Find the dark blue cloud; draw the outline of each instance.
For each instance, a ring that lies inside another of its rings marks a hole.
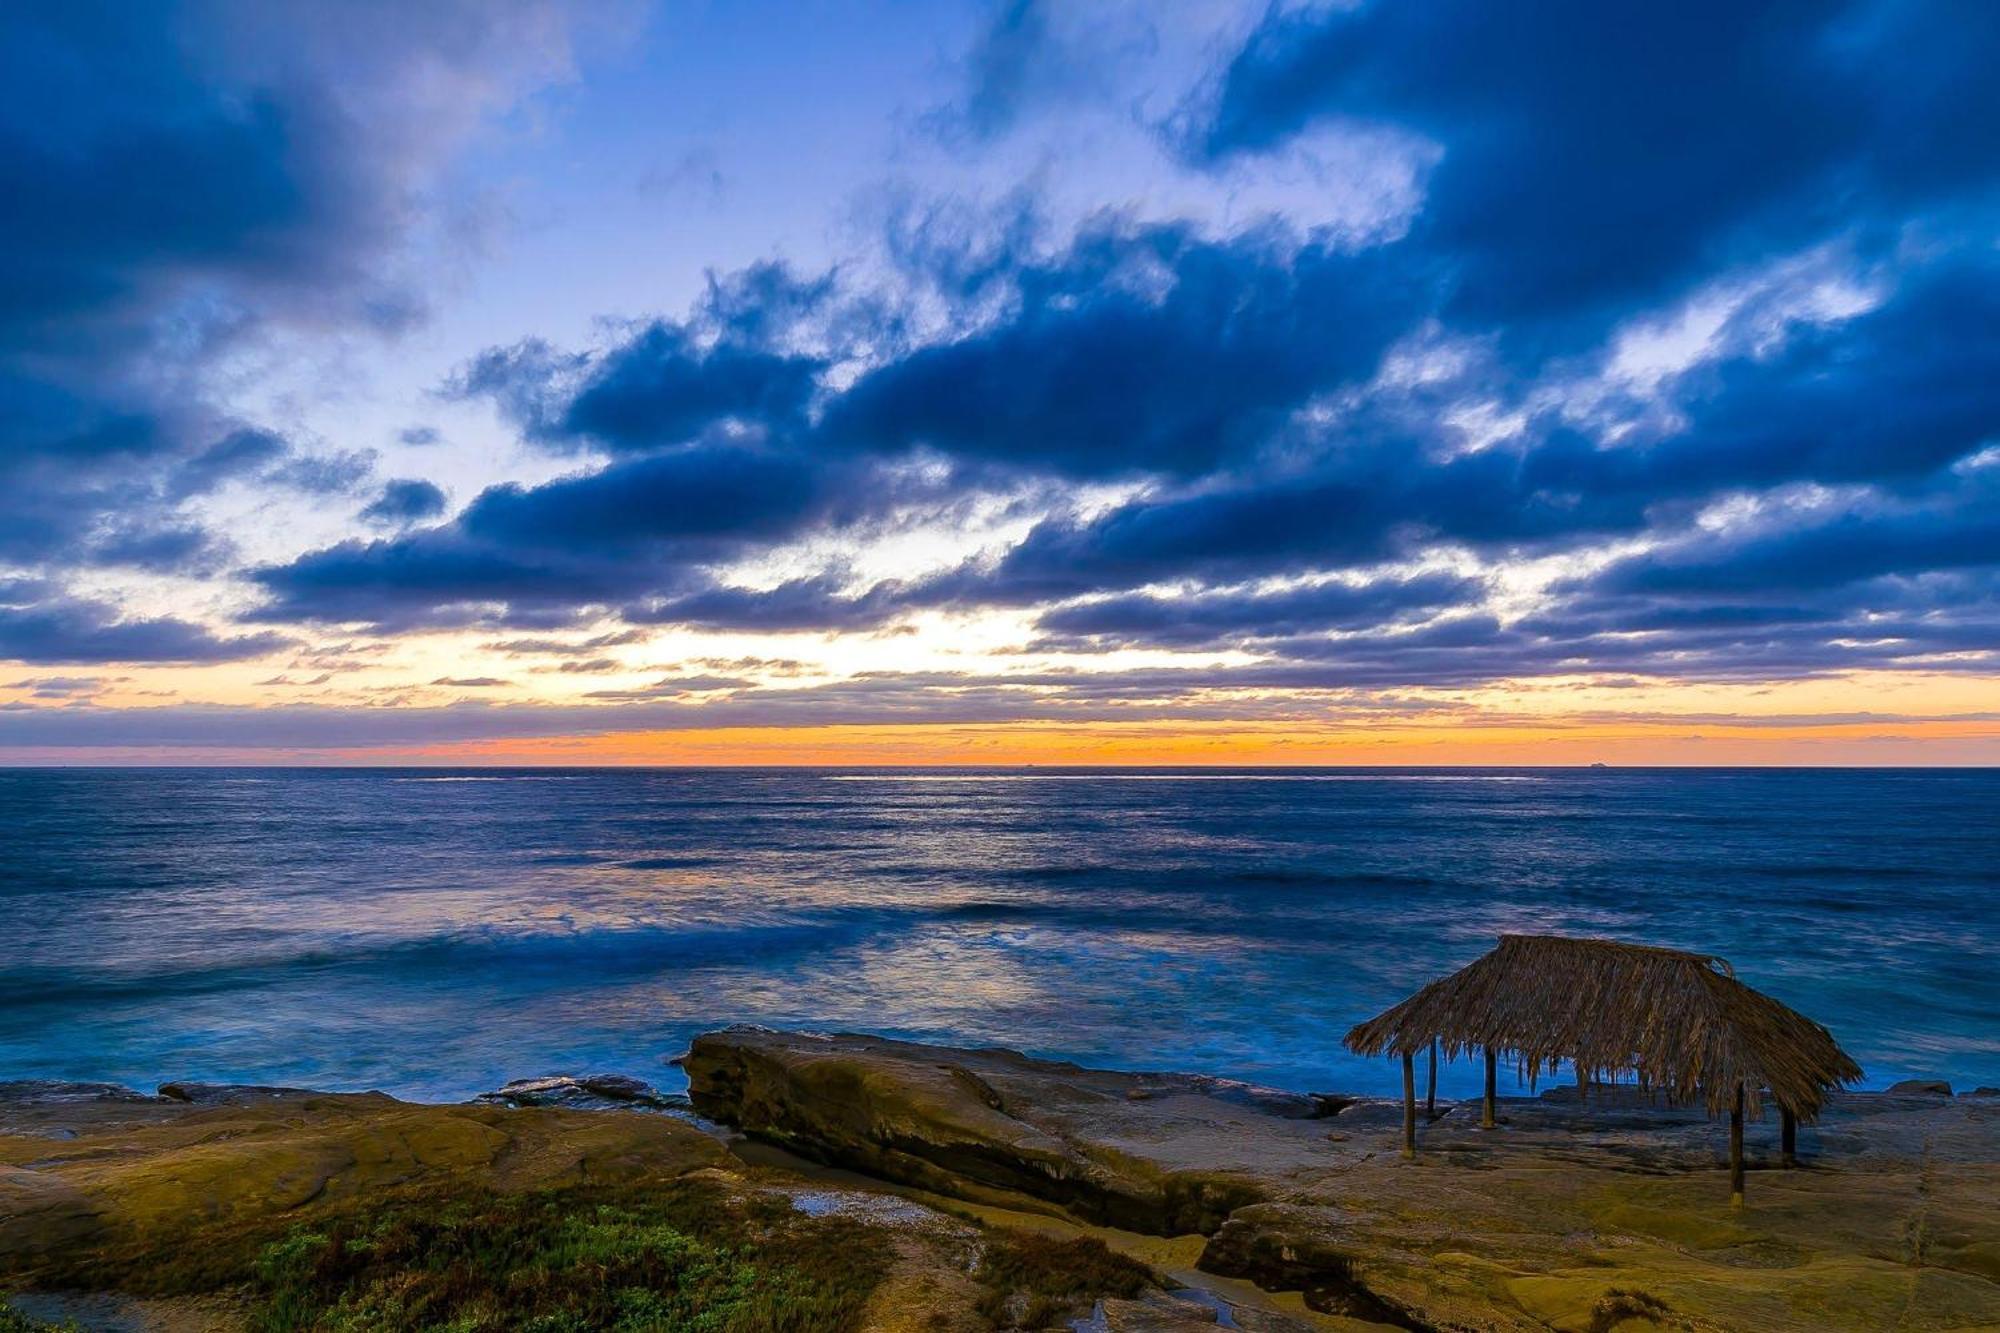
[[[599,364],[582,390],[569,403],[561,429],[618,447],[656,447],[687,441],[717,422],[739,419],[782,430],[800,425],[823,365],[818,360],[726,345],[707,348],[695,346],[684,330],[656,322]]]
[[[212,85],[194,73],[168,9],[45,6],[10,14],[5,94],[0,100],[0,179],[34,186],[12,191],[0,225],[0,336],[55,351],[104,336],[94,321],[121,316],[189,273],[275,281],[325,274],[351,253],[351,232],[377,204],[357,179],[325,106],[252,90],[248,95]]]
[[[2000,437],[2000,267],[1983,257],[1921,270],[1875,310],[1836,324],[1798,328],[1780,348],[1697,369],[1675,386],[1681,397],[1667,425],[1650,425],[1609,447],[1549,414],[1530,422],[1522,442],[1440,458],[1443,439],[1420,415],[1396,409],[1352,418],[1316,460],[1288,472],[1231,478],[1182,493],[1148,495],[1082,521],[1047,520],[1002,559],[986,583],[996,601],[1030,601],[1187,577],[1227,581],[1306,568],[1340,568],[1408,555],[1437,541],[1472,545],[1493,554],[1536,553],[1688,519],[1699,506],[1720,497],[1803,483],[1965,491],[1970,483],[1949,468]],[[1913,545],[1904,548],[1912,560],[1932,558]]]
[[[1909,486],[1994,441],[2000,421],[2000,267],[1990,252],[1919,267],[1878,308],[1835,324],[1796,326],[1777,349],[1727,359],[1692,372],[1678,384],[1679,420],[1610,450],[1573,447],[1565,456],[1547,455],[1544,469],[1566,468],[1589,489],[1659,496],[1767,487],[1802,481]]]
[[[559,628],[575,622],[586,607],[612,603],[630,594],[630,575],[609,564],[534,552],[515,553],[468,540],[450,528],[373,541],[349,541],[309,553],[289,563],[251,572],[270,599],[251,618],[268,622],[366,623],[386,632],[414,627],[496,623],[522,628]]]
[[[290,454],[290,445],[281,437],[267,430],[240,428],[232,431],[176,467],[169,477],[166,490],[170,498],[180,499],[210,491],[228,480],[265,471],[281,463]]]
[[[270,632],[222,637],[205,627],[174,617],[121,617],[117,608],[100,602],[60,597],[37,587],[33,600],[14,601],[24,590],[18,587],[11,593],[0,586],[0,659],[43,665],[123,662],[144,663],[211,663],[260,657],[295,643],[285,635]]]
[[[1198,116],[1197,151],[1215,158],[1271,147],[1316,121],[1386,124],[1421,134],[1442,146],[1412,242],[1452,263],[1459,277],[1451,311],[1478,324],[1522,325],[1583,315],[1592,328],[1628,310],[1662,302],[1713,271],[1855,230],[1887,242],[1912,215],[1993,198],[1995,175],[1988,127],[2000,119],[2000,93],[1989,73],[2000,54],[2000,10],[1946,0],[1678,4],[1630,7],[1566,0],[1495,6],[1471,0],[1415,5],[1376,0],[1353,9],[1274,10],[1229,67],[1212,106]]]
[[[93,563],[114,566],[120,565],[159,572],[202,575],[216,573],[232,552],[230,545],[206,529],[186,524],[150,524],[142,522],[113,523],[90,547]]]
[[[460,517],[459,525],[468,537],[512,548],[618,552],[644,546],[670,546],[683,558],[711,551],[723,555],[754,539],[778,539],[796,531],[808,515],[828,500],[833,475],[800,457],[727,444],[714,444],[636,458],[591,475],[552,482],[532,488],[504,484],[481,493]]]
[[[1293,257],[1256,238],[1228,243],[1203,242],[1178,227],[1089,233],[1059,260],[1017,272],[1018,304],[1005,320],[962,339],[924,347],[874,370],[828,404],[820,434],[828,443],[852,451],[895,452],[921,447],[972,460],[1070,476],[1205,473],[1265,446],[1285,415],[1318,394],[1373,374],[1385,347],[1428,307],[1422,284],[1385,257],[1310,250]]]
[[[388,482],[379,497],[360,512],[364,520],[393,524],[404,524],[437,517],[444,513],[447,503],[444,492],[432,483],[418,479],[401,479]]]
[[[831,278],[813,284],[766,265],[712,290],[688,323],[654,322],[598,357],[562,352],[537,339],[490,350],[468,364],[449,387],[458,396],[490,398],[534,440],[565,446],[588,442],[619,452],[658,450],[730,424],[814,450],[892,456],[923,448],[973,463],[1068,476],[1205,472],[1262,447],[1284,415],[1315,395],[1370,375],[1388,344],[1429,308],[1429,296],[1408,267],[1387,257],[1312,250],[1297,255],[1260,236],[1223,243],[1202,240],[1184,227],[1091,228],[1055,258],[1000,254],[978,286],[1004,273],[1013,298],[1007,316],[962,337],[920,346],[880,364],[838,394],[822,390],[828,360],[774,347],[805,315],[826,313]],[[883,341],[882,315],[862,307],[840,322],[853,340]],[[923,261],[936,273],[948,272],[962,257],[930,255]]]
[[[2000,567],[2000,477],[1985,476],[1916,504],[1855,503],[1825,514],[1785,517],[1739,536],[1704,538],[1676,543],[1617,562],[1589,581],[1589,587],[1604,591],[1670,595],[1691,598],[1742,598],[1746,593],[1782,597],[1888,577]]]
[[[783,349],[784,342],[801,323],[826,313],[836,297],[833,273],[803,277],[785,265],[765,261],[722,277],[710,273],[704,295],[687,321],[653,320],[600,355],[561,352],[539,338],[485,351],[463,367],[446,388],[454,397],[491,399],[533,441],[559,449],[591,444],[616,452],[640,452],[690,442],[727,423],[780,436],[802,428],[827,361]]]
[[[821,466],[800,455],[715,442],[619,460],[601,471],[530,487],[502,485],[484,491],[450,524],[371,542],[348,542],[252,573],[272,598],[258,619],[345,621],[404,627],[421,624],[566,622],[587,609],[653,601],[633,614],[657,624],[665,602],[709,589],[708,567],[838,521],[898,495],[897,486],[849,465]],[[689,615],[723,615],[691,603]]]

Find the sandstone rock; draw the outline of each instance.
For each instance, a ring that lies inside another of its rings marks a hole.
[[[1015,1052],[928,1047],[863,1036],[827,1036],[735,1029],[698,1037],[683,1060],[696,1112],[807,1157],[946,1194],[1019,1206],[1023,1196],[1054,1203],[1089,1221],[1164,1235],[1212,1231],[1233,1208],[1266,1196],[1256,1171],[1271,1172],[1270,1146],[1232,1132],[1242,1122],[1297,1125],[1301,1145],[1320,1141],[1306,1118],[1319,1108],[1313,1100],[1229,1081],[1192,1076],[1117,1073],[1031,1060]]]
[[[1887,1091],[1893,1094],[1951,1096],[1953,1091],[1949,1082],[1938,1080],[1929,1080],[1913,1079],[1900,1081],[1890,1086]]]

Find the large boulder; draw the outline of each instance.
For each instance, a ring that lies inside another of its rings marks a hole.
[[[956,1197],[1018,1206],[1025,1198],[1056,1204],[1084,1220],[1162,1235],[1212,1232],[1237,1207],[1265,1198],[1288,1171],[1339,1157],[1322,1118],[1328,1105],[1348,1105],[1202,1076],[1113,1072],[1033,1059],[1011,1050],[932,1047],[858,1035],[829,1035],[735,1028],[698,1037],[682,1060],[696,1112],[805,1157]]]

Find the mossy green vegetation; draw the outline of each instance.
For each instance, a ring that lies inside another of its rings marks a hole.
[[[397,1333],[411,1329],[548,1333],[617,1330],[621,1333],[826,1333],[853,1327],[891,1261],[890,1244],[881,1231],[850,1219],[801,1215],[780,1196],[734,1193],[706,1183],[679,1181],[640,1187],[577,1187],[516,1193],[408,1194],[292,1225],[214,1235],[170,1251],[127,1257],[118,1276],[124,1289],[179,1294],[231,1291],[244,1297],[249,1327],[264,1333]]]
[[[434,1328],[464,1333],[506,1329],[569,1333],[573,1330],[683,1330],[716,1333],[837,1330],[852,1325],[884,1269],[883,1245],[864,1227],[838,1219],[801,1217],[782,1204],[724,1201],[713,1190],[678,1185],[647,1192],[561,1191],[432,1203],[414,1200],[294,1232],[259,1253],[252,1282],[260,1303],[252,1327],[271,1333],[311,1330],[345,1333]]]
[[[884,1279],[916,1254],[969,1278],[965,1314],[998,1330],[1059,1326],[1105,1297],[1136,1297],[1158,1282],[1151,1270],[1093,1238],[1056,1236],[980,1224],[911,1234],[923,1239],[914,1252],[893,1231],[854,1216],[800,1212],[784,1192],[702,1178],[622,1185],[587,1184],[512,1193],[458,1188],[390,1192],[336,1209],[191,1229],[170,1245],[142,1245],[80,1253],[34,1275],[40,1287],[219,1301],[253,1333],[514,1333],[836,1333],[861,1326]],[[0,1333],[58,1333],[51,1325],[0,1312]]]
[[[883,1245],[867,1228],[838,1218],[803,1218],[782,1204],[724,1202],[709,1190],[681,1185],[608,1197],[601,1191],[543,1192],[432,1204],[416,1200],[292,1232],[259,1253],[252,1282],[260,1302],[252,1326],[267,1333],[356,1333],[423,1328],[469,1333],[503,1329],[555,1333],[589,1330],[688,1330],[692,1333],[815,1333],[852,1326],[884,1269]]]

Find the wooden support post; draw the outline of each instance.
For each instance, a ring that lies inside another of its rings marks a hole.
[[[1781,1108],[1781,1146],[1784,1166],[1789,1169],[1797,1166],[1797,1116],[1790,1108]]]
[[[1416,1111],[1414,1061],[1412,1053],[1406,1050],[1402,1054],[1402,1062],[1404,1097],[1404,1134],[1403,1157],[1414,1160],[1416,1154]]]
[[[1497,1058],[1494,1050],[1489,1047],[1484,1050],[1484,1092],[1481,1125],[1482,1129],[1492,1129],[1496,1127],[1496,1110]]]
[[[1426,1105],[1426,1119],[1433,1120],[1437,1117],[1436,1106],[1438,1071],[1438,1040],[1434,1037],[1430,1043],[1429,1054]]]
[[[1730,1153],[1731,1207],[1742,1208],[1744,1200],[1744,1110],[1745,1096],[1743,1084],[1738,1083],[1730,1117]]]

